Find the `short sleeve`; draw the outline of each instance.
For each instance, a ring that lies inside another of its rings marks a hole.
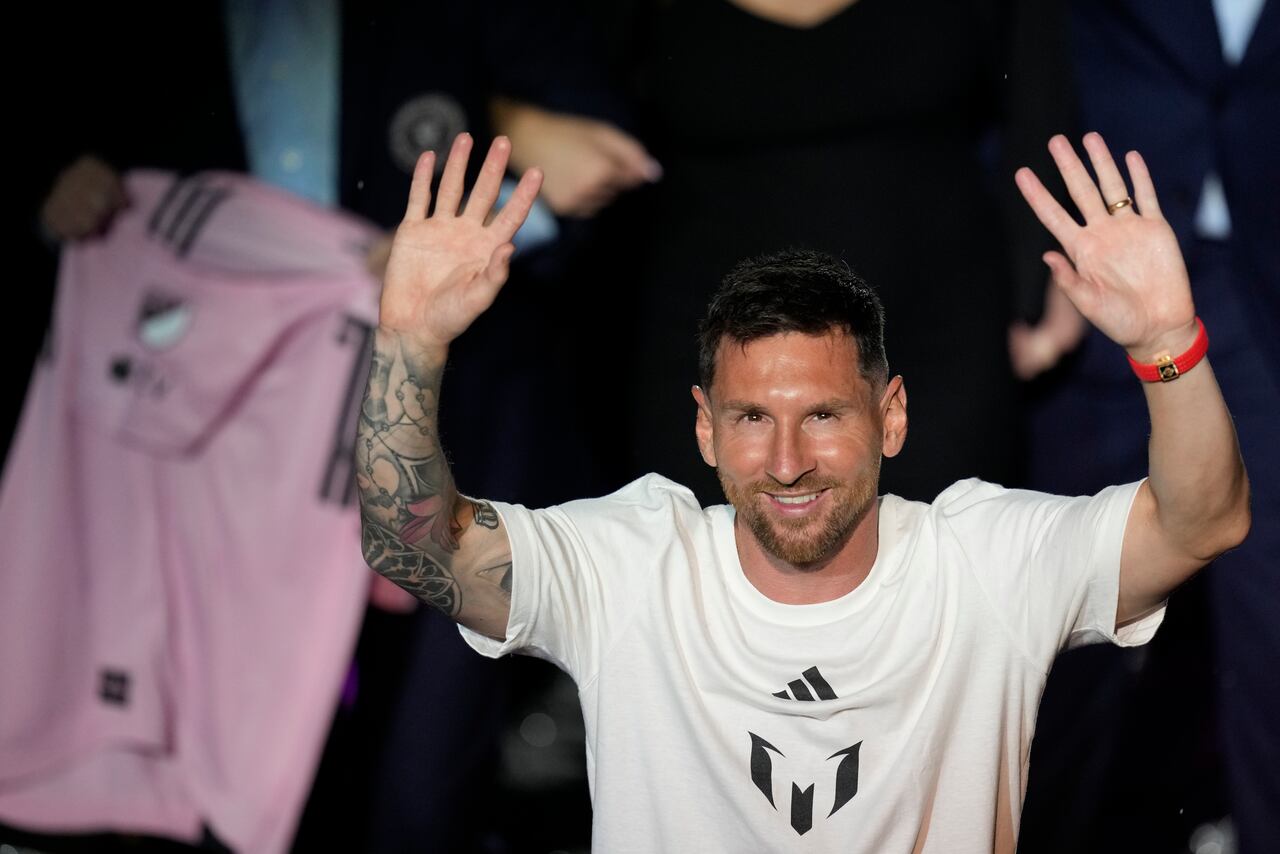
[[[561,506],[535,510],[494,501],[494,506],[507,530],[512,550],[512,590],[511,609],[505,639],[496,640],[459,626],[464,639],[475,650],[491,658],[517,652],[550,660],[583,685],[594,676],[611,644],[630,619],[668,551],[679,547],[678,518],[684,513],[702,514],[690,491],[656,475],[647,475],[608,497],[571,502]]]
[[[977,581],[1001,620],[1027,655],[1047,669],[1056,653],[1066,648],[1105,641],[1124,646],[1142,645],[1153,637],[1164,616],[1164,607],[1117,630],[1115,621],[1118,604],[1120,558],[1126,524],[1140,482],[1110,487],[1093,496],[1070,498],[1020,490],[1010,490],[977,481],[965,481],[944,492],[935,506],[941,511],[941,523],[954,534]]]

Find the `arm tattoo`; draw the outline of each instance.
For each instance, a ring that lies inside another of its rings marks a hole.
[[[511,596],[511,579],[512,561],[507,561],[494,566],[479,570],[478,575],[491,580],[495,580],[505,599],[509,604]]]
[[[447,569],[424,551],[407,546],[390,531],[374,522],[365,521],[362,531],[362,548],[366,562],[387,578],[453,618],[460,610],[461,598],[456,581]]]
[[[359,421],[357,444],[357,482],[363,522],[362,540],[365,559],[373,569],[454,618],[462,609],[462,593],[452,562],[465,528],[458,511],[465,509],[438,440],[437,407],[444,365],[410,355],[397,335],[380,330],[374,336],[371,370]],[[475,523],[490,530],[500,527],[497,514],[488,502],[470,502]],[[509,597],[509,562],[504,573],[497,566],[477,573],[493,582]]]
[[[474,501],[474,521],[481,526],[490,529],[497,529],[499,525],[499,518],[496,512],[488,501]]]

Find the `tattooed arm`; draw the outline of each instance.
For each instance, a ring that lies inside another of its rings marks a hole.
[[[362,513],[364,558],[373,569],[470,628],[498,639],[505,635],[509,611],[512,561],[508,537],[491,505],[459,495],[439,441],[437,412],[448,347],[492,302],[505,280],[512,249],[510,241],[536,196],[541,177],[536,169],[525,174],[510,202],[489,221],[511,145],[502,137],[494,142],[464,210],[459,210],[471,140],[465,133],[456,138],[442,176],[434,212],[428,217],[435,155],[424,153],[415,170],[406,216],[396,232],[384,282],[379,325],[374,337],[371,373],[362,408],[357,445],[357,481]]]

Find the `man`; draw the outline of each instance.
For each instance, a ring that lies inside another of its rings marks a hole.
[[[704,460],[716,467],[732,506],[702,510],[688,491],[653,474],[606,498],[537,511],[464,498],[456,490],[436,435],[437,408],[448,345],[492,302],[506,277],[511,237],[536,195],[541,174],[528,170],[510,201],[487,225],[510,145],[496,140],[463,209],[463,176],[471,141],[462,136],[451,150],[430,217],[432,154],[420,160],[388,266],[357,452],[369,565],[457,619],[472,646],[490,656],[518,650],[553,660],[576,679],[583,702],[594,809],[594,845],[605,851],[763,850],[1013,851],[1037,704],[1052,657],[1066,644],[1096,639],[1142,644],[1155,632],[1168,593],[1218,553],[1241,542],[1249,526],[1248,485],[1228,413],[1204,354],[1185,270],[1140,156],[1127,156],[1136,204],[1100,137],[1085,137],[1100,188],[1062,136],[1049,147],[1086,225],[1077,225],[1025,168],[1016,179],[1031,208],[1067,250],[1044,259],[1077,307],[1145,369],[1171,355],[1181,376],[1145,387],[1153,426],[1149,479],[1078,499],[1011,491],[974,480],[958,482],[929,505],[876,494],[880,458],[901,451],[907,430],[905,383],[886,370],[880,306],[871,292],[837,262],[804,252],[746,262],[727,279],[704,321],[696,433]]]

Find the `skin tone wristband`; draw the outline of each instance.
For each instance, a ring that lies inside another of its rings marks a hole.
[[[1128,357],[1129,364],[1138,378],[1145,382],[1170,382],[1199,363],[1208,350],[1208,337],[1203,323],[1197,315],[1196,320],[1198,331],[1196,339],[1186,351],[1175,357],[1165,353],[1160,354],[1154,364],[1145,364],[1135,361],[1132,357]]]

